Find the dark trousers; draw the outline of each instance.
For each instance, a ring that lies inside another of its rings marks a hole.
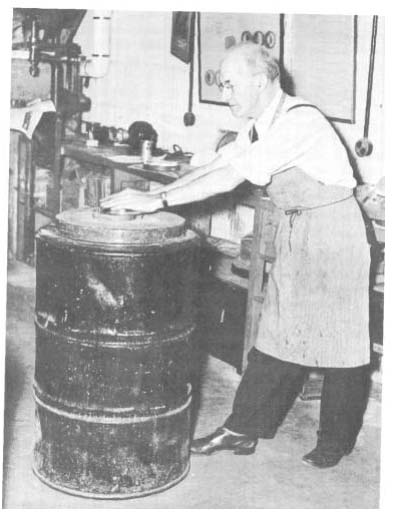
[[[311,368],[283,361],[267,355],[253,348],[248,355],[248,365],[235,396],[232,413],[223,426],[235,432],[249,435],[251,437],[272,438],[293,403],[303,384],[306,374]],[[353,447],[362,424],[362,420],[366,405],[368,393],[369,378],[368,365],[354,368],[320,368],[324,373],[324,379],[321,399],[320,420],[318,435],[318,444],[333,451],[350,452]]]

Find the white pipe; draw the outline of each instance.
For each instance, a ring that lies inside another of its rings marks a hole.
[[[101,78],[105,76],[109,69],[110,57],[111,22],[112,15],[112,11],[99,11],[95,10],[93,13],[93,49],[90,58],[83,62],[81,68],[81,76],[86,76],[94,78]]]

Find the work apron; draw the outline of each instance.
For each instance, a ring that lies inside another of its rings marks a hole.
[[[369,322],[369,281],[370,253],[364,224],[359,207],[350,188],[322,184],[299,169],[295,167],[273,176],[267,192],[279,211],[279,222],[275,239],[276,258],[271,269],[258,330],[256,349],[282,360],[313,367],[353,367],[368,364],[370,357]]]

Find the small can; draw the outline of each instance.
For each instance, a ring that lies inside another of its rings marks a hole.
[[[141,143],[141,153],[142,161],[143,163],[147,163],[151,158],[152,154],[152,146],[153,144],[151,140],[143,140]]]
[[[127,142],[129,136],[127,130],[126,130],[122,128],[118,128],[116,132],[116,142],[123,144]]]

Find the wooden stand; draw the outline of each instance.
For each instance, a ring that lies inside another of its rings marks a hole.
[[[250,267],[249,273],[247,306],[244,343],[242,365],[242,371],[245,370],[247,363],[247,355],[249,351],[255,344],[265,291],[265,286],[268,279],[268,275],[271,265],[275,258],[274,240],[278,222],[278,211],[269,198],[263,194],[262,190],[258,189],[255,194],[255,210],[253,236]]]

